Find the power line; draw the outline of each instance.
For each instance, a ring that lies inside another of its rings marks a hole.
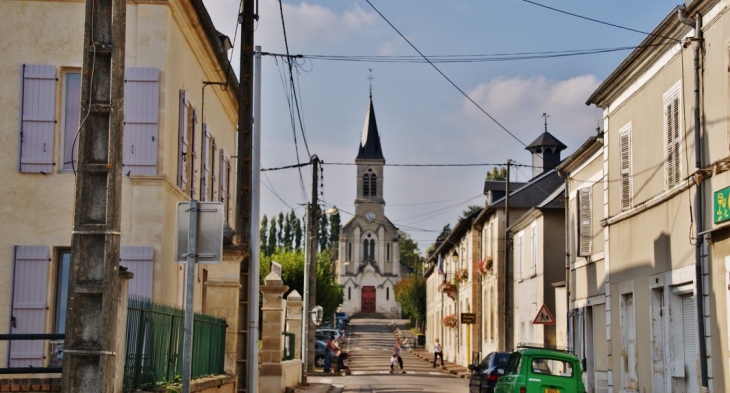
[[[400,167],[465,167],[488,166],[506,166],[506,163],[472,163],[468,164],[383,164],[383,166]],[[331,165],[350,166],[359,165],[355,163],[331,163],[327,163],[322,165]],[[531,167],[535,167],[531,165],[521,164],[517,165],[515,164],[509,164],[512,166]]]

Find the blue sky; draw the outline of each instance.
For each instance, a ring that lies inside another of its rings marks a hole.
[[[372,71],[373,101],[386,164],[449,164],[504,163],[508,159],[529,165],[532,159],[522,144],[501,129],[428,64],[333,61],[316,59],[303,61],[295,76],[309,152],[324,160],[324,201],[341,209],[343,223],[354,213],[355,167],[330,165],[326,163],[354,163],[368,103],[370,67]],[[525,53],[627,47],[637,46],[646,35],[574,17],[519,0],[369,0],[425,56]],[[543,130],[543,113],[548,112],[548,131],[568,146],[562,157],[567,157],[599,127],[601,110],[584,105],[587,98],[630,52],[626,50],[608,53],[532,60],[435,64],[448,78],[526,145],[533,141]],[[282,3],[290,54],[341,56],[415,56],[419,54],[364,0],[287,0]],[[385,167],[384,188],[387,217],[417,241],[424,252],[447,222],[454,227],[460,213],[469,205],[483,205],[483,180],[488,167]],[[287,78],[281,59],[262,58],[262,168],[278,167],[297,163],[287,92],[281,78]],[[535,0],[535,2],[576,14],[648,33],[679,3],[653,0],[567,0],[557,1]],[[265,172],[261,212],[270,216],[293,208],[300,217],[310,192],[311,169],[307,167],[300,172],[305,184],[302,189],[299,172],[293,169]],[[264,52],[286,53],[278,0],[259,0],[260,11],[254,39]],[[233,38],[239,0],[204,0],[217,29]],[[309,161],[300,130],[296,130],[300,162]],[[521,168],[511,174],[521,182],[531,178],[531,168]],[[232,62],[238,71],[240,30]]]

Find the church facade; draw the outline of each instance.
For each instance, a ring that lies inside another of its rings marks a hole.
[[[391,318],[400,317],[401,310],[395,299],[394,286],[400,281],[401,275],[398,242],[398,229],[385,215],[385,202],[383,198],[385,159],[382,152],[371,95],[356,161],[357,169],[356,179],[357,195],[355,202],[355,216],[341,228],[339,247],[338,282],[342,287],[344,295],[342,311],[352,314],[379,314]]]

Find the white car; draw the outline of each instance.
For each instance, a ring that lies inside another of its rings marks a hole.
[[[328,335],[334,335],[335,340],[339,343],[343,341],[344,339],[344,333],[341,331],[336,329],[326,328],[319,328],[321,329],[317,329],[317,333],[322,333]]]

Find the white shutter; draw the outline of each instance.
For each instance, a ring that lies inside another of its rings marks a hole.
[[[669,97],[665,99],[664,106],[665,129],[666,137],[666,158],[665,167],[667,188],[671,188],[678,184],[681,180],[681,172],[680,147],[681,141],[679,129],[680,129],[679,108],[679,92],[677,91]]]
[[[682,296],[682,311],[684,355],[685,381],[685,391],[688,393],[699,393],[699,388],[697,378],[697,342],[698,338],[696,332],[694,297],[691,295]]]
[[[621,209],[625,210],[631,207],[631,199],[632,195],[631,191],[630,154],[630,130],[620,134],[619,138],[620,140],[620,154],[621,160],[620,165],[621,187]]]
[[[590,188],[583,188],[578,191],[578,203],[579,217],[578,236],[579,244],[578,255],[583,256],[591,255],[591,242],[592,238],[591,227],[591,211]]]

